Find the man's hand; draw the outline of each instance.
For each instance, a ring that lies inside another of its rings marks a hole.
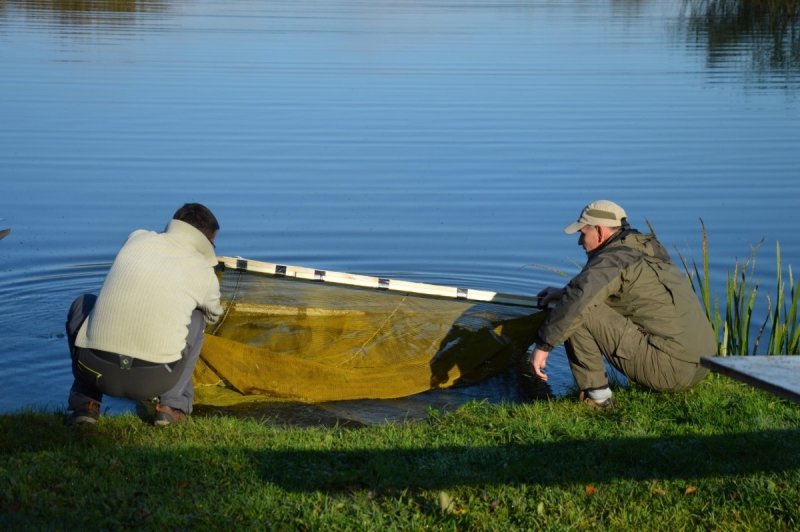
[[[539,308],[546,308],[549,302],[553,300],[557,301],[561,298],[564,292],[564,288],[548,287],[545,288],[537,294],[538,299],[539,298],[537,303]]]
[[[546,360],[549,354],[549,352],[542,350],[538,348],[535,348],[532,355],[530,359],[531,366],[534,373],[545,382],[549,377],[543,372],[546,366]]]

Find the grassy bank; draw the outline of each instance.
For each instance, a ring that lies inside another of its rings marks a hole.
[[[23,412],[0,416],[0,530],[196,530],[217,529],[270,530],[581,530],[590,528],[616,530],[797,530],[800,526],[800,407],[720,376],[711,376],[689,394],[661,395],[634,388],[617,390],[620,408],[607,414],[591,411],[570,397],[521,405],[471,404],[443,417],[433,411],[426,422],[394,424],[356,429],[330,428],[292,429],[227,418],[194,418],[185,425],[156,429],[134,415],[103,417],[95,426],[64,428],[61,413]]]

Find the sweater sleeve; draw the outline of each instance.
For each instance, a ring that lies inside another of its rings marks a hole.
[[[201,311],[207,324],[215,323],[223,313],[223,309],[220,303],[220,297],[221,299],[219,284],[217,277],[212,271],[206,294],[203,300],[198,307]]]

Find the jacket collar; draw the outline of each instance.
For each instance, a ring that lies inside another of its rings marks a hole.
[[[651,233],[645,234],[631,228],[619,231],[600,247],[593,252],[589,259],[593,258],[607,249],[622,246],[633,249],[647,256],[653,257],[661,260],[670,261],[671,259],[669,254],[665,247]]]

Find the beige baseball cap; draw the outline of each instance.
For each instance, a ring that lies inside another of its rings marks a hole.
[[[627,217],[626,213],[620,206],[613,202],[606,200],[598,200],[587,205],[582,211],[578,221],[571,224],[564,229],[565,234],[573,234],[579,231],[583,227],[587,225],[610,227],[614,228],[622,226],[622,220]]]

